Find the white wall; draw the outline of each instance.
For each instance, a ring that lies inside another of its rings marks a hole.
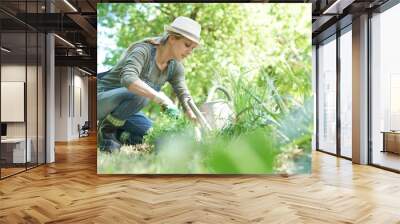
[[[69,117],[68,110],[68,102],[69,98],[68,93],[69,78],[67,74],[68,74],[68,67],[56,67],[55,70],[55,141],[68,141],[68,115]]]
[[[56,67],[56,78],[55,109],[56,128],[55,139],[57,141],[67,141],[79,138],[78,128],[78,124],[83,125],[88,119],[88,78],[83,76],[84,74],[75,68],[69,67]]]
[[[24,138],[26,134],[31,143],[30,147],[32,152],[32,161],[36,163],[36,158],[39,158],[39,163],[44,163],[44,153],[45,148],[44,135],[45,134],[44,127],[45,123],[44,116],[44,92],[43,85],[44,87],[43,78],[42,67],[38,66],[39,67],[29,65],[27,66],[19,64],[3,64],[1,67],[2,81],[21,82],[25,82],[27,94],[26,95],[26,107],[22,106],[22,113],[26,111],[27,119],[23,122],[7,122],[7,137],[12,138]],[[1,108],[2,112],[14,113],[11,111],[6,110],[13,110],[10,108]],[[24,81],[27,76],[27,82]],[[37,157],[37,152],[40,155]],[[3,98],[8,96],[2,96]]]
[[[18,81],[25,82],[25,75],[26,73],[25,69],[26,69],[25,65],[11,64],[7,65],[2,65],[1,68],[1,80],[4,81]],[[25,137],[25,123],[23,122],[9,122],[11,123],[7,123],[7,136],[10,137]],[[1,108],[1,110],[7,110],[7,108]]]
[[[37,106],[41,107],[43,104],[37,105],[36,90],[37,80],[29,75],[36,74],[36,66],[29,66],[14,64],[6,64],[1,66],[1,72],[2,75],[1,80],[4,81],[10,81],[14,82],[16,81],[21,82],[25,82],[26,70],[28,73],[27,102],[27,106],[28,138],[30,133],[29,131],[31,127],[35,132],[36,137],[36,125],[37,119],[36,108]],[[10,137],[25,137],[25,122],[8,122],[7,135]],[[3,110],[7,110],[10,108],[0,108]]]

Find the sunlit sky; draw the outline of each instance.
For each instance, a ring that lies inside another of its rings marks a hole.
[[[108,37],[107,33],[108,34],[117,32],[116,31],[116,29],[112,29],[104,27],[99,24],[98,23],[97,46],[97,69],[98,73],[104,72],[111,68],[111,66],[104,65],[104,62],[106,58],[106,52],[117,48],[116,41],[115,35],[111,36],[113,37]]]

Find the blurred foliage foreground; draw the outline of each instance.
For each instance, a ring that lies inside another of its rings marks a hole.
[[[120,152],[110,154],[98,152],[98,173],[106,174],[117,173],[148,174],[190,174],[194,173],[231,174],[245,174],[308,173],[311,169],[311,142],[313,111],[313,102],[311,84],[311,13],[310,4],[225,4],[98,4],[98,40],[100,44],[103,38],[113,38],[117,45],[116,49],[98,49],[108,51],[104,64],[108,66],[114,65],[122,52],[131,43],[140,39],[161,34],[165,24],[171,23],[176,16],[188,16],[202,24],[202,47],[184,62],[186,80],[195,102],[201,105],[205,100],[208,90],[214,85],[222,85],[231,93],[236,117],[235,122],[221,130],[207,133],[200,142],[195,142],[193,125],[183,117],[177,120],[171,120],[160,112],[157,106],[151,105],[144,111],[154,120],[154,126],[148,134],[143,145],[129,146],[122,147]],[[168,87],[162,90],[173,97],[172,89]]]
[[[235,122],[231,123],[221,130],[215,130],[203,134],[202,140],[198,142],[195,137],[194,125],[183,116],[178,119],[172,119],[163,114],[157,117],[153,127],[145,138],[145,143],[141,145],[129,146],[122,146],[121,151],[110,154],[99,152],[98,157],[98,172],[104,174],[117,173],[184,174],[204,173],[225,174],[271,174],[282,173],[286,174],[301,173],[309,173],[311,168],[311,142],[313,106],[312,98],[307,99],[303,104],[296,104],[293,98],[283,97],[278,93],[272,81],[268,81],[268,88],[259,86],[243,81],[239,78],[231,80],[228,86],[233,93],[233,103],[236,116]]]

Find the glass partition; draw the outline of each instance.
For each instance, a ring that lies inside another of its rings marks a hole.
[[[400,66],[398,54],[400,51],[400,31],[396,28],[400,19],[400,4],[399,4],[382,13],[374,15],[371,19],[372,39],[372,73],[371,82],[372,94],[371,102],[372,106],[371,117],[372,123],[371,127],[372,141],[372,163],[376,165],[400,171],[400,105],[399,101],[400,89]]]
[[[334,35],[325,43],[319,45],[318,52],[318,115],[318,149],[327,152],[336,154],[336,40]]]
[[[28,32],[27,37],[28,41],[27,42],[28,55],[27,68],[27,96],[26,100],[27,105],[26,109],[27,113],[27,139],[28,149],[30,148],[31,153],[30,154],[31,157],[29,163],[27,164],[28,168],[37,165],[38,149],[37,139],[37,135],[38,119],[37,120],[38,113],[37,100],[38,96],[37,92],[38,90],[37,86],[38,72],[38,65],[37,67],[38,59],[38,47],[37,49],[38,41],[38,36],[36,32]]]
[[[343,32],[340,37],[340,113],[341,129],[340,134],[341,144],[340,149],[341,155],[348,158],[352,158],[352,37],[351,26],[348,26]]]
[[[6,126],[6,133],[2,134],[1,146],[2,168],[1,173],[3,177],[11,175],[22,171],[26,169],[26,162],[30,162],[31,152],[26,141],[26,115],[25,111],[26,105],[26,78],[27,70],[26,61],[27,57],[26,44],[26,32],[11,32],[7,33],[3,32],[1,36],[2,53],[1,60],[1,123]]]
[[[40,55],[41,51],[41,46],[43,41],[39,38],[44,38],[36,29],[31,29],[27,28],[27,50],[28,54],[27,67],[27,135],[27,142],[30,148],[31,152],[31,161],[27,164],[28,168],[36,166],[39,164],[39,121],[39,78],[41,70],[40,67],[41,59]],[[27,2],[27,7],[26,11],[29,13],[39,13],[43,12],[44,2],[36,1]],[[36,20],[40,17],[35,16],[31,19]],[[38,23],[38,21],[33,22]]]
[[[17,18],[24,18],[26,12],[31,13],[40,13],[44,12],[44,5],[45,1],[0,1],[0,7],[13,13],[8,13],[0,12],[0,36],[1,54],[0,61],[1,73],[0,77],[1,85],[1,104],[0,108],[1,112],[1,129],[2,137],[0,147],[0,179],[36,166],[45,162],[45,62],[46,55],[45,48],[46,41],[44,34],[32,27],[26,24]]]

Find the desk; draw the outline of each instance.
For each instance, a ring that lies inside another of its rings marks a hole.
[[[380,132],[383,133],[383,151],[381,152],[390,152],[400,154],[400,131],[389,131],[385,132]]]
[[[1,139],[1,156],[6,162],[7,163],[21,163],[30,162],[31,160],[31,145],[32,143],[30,138],[27,138],[27,143],[28,141],[26,153],[25,152],[25,138],[7,138],[5,139]],[[27,161],[25,160],[27,157]]]

